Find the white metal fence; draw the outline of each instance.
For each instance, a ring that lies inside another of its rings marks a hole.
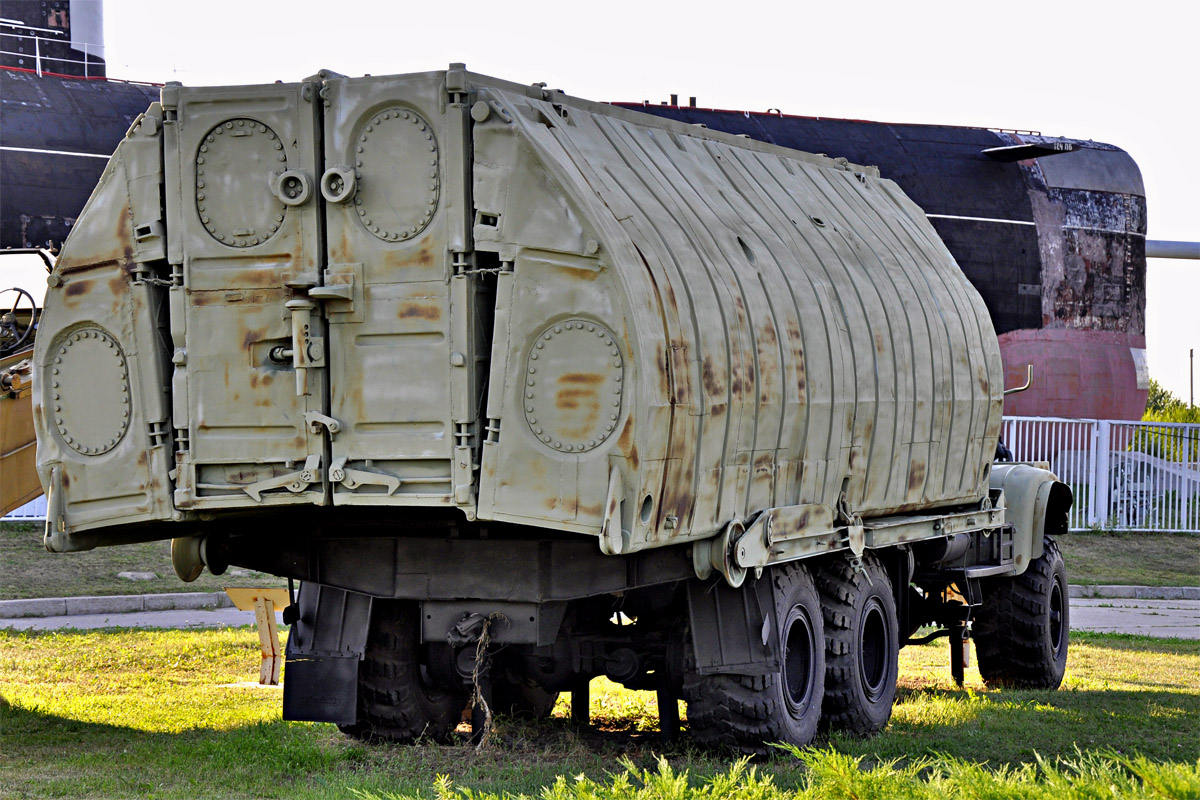
[[[1071,530],[1092,529],[1178,531],[1200,533],[1200,425],[1023,417],[1005,417],[1001,436],[1017,461],[1047,461],[1059,478],[1071,486],[1075,499],[1070,518]],[[44,521],[46,510],[44,495],[11,513],[4,521]]]
[[[47,508],[45,494],[14,510],[8,515],[2,518],[4,522],[44,522]]]
[[[1147,531],[1178,531],[1200,533],[1200,424],[1162,423],[1022,417],[1005,417],[1001,436],[1017,461],[1047,461],[1059,478],[1071,486],[1075,499],[1070,518],[1071,530],[1093,529]]]

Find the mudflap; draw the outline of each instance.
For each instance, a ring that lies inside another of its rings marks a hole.
[[[365,650],[373,601],[370,596],[313,583],[303,583],[300,587],[296,603],[298,616],[291,626],[286,649],[286,665],[283,698],[283,720],[305,721],[353,724],[357,717],[358,666]]]
[[[731,588],[723,577],[705,581],[688,581],[688,604],[696,672],[701,675],[727,673],[747,675],[759,675],[777,670],[779,666],[778,633],[775,629],[773,586],[768,574],[758,579],[748,579],[738,588]]]

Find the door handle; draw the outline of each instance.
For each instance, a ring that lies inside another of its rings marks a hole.
[[[317,301],[307,298],[297,298],[286,302],[286,308],[291,312],[292,340],[291,354],[296,377],[296,396],[308,395],[307,382],[307,370],[324,366],[324,337],[312,336],[312,311],[317,308]]]

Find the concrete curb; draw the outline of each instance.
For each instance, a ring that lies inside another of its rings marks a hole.
[[[194,592],[139,595],[128,595],[30,599],[0,601],[0,619],[99,614],[132,613],[147,611],[182,610],[208,610],[233,607],[233,603],[225,593]],[[1166,600],[1200,600],[1200,587],[1166,587],[1099,585],[1070,585],[1068,594],[1073,598],[1146,599]]]
[[[0,601],[0,619],[78,615],[132,613],[147,611],[182,610],[207,610],[233,607],[233,603],[225,593],[192,592],[138,595],[92,596],[65,598],[47,598]]]
[[[1105,585],[1071,585],[1069,593],[1072,598],[1148,599],[1161,600],[1200,600],[1200,587],[1168,587]]]

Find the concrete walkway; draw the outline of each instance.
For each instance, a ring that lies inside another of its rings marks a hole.
[[[225,593],[174,593],[168,594],[36,599],[0,601],[0,628],[49,630],[66,628],[87,629],[119,627],[187,628],[254,625],[254,612],[236,610]],[[1159,637],[1175,637],[1200,640],[1200,587],[1090,586],[1071,586],[1070,624],[1073,630],[1128,633]]]
[[[1128,633],[1163,638],[1171,637],[1200,640],[1200,600],[1184,599],[1178,600],[1158,599],[1072,598],[1070,602],[1070,626],[1072,630],[1114,633]]]

